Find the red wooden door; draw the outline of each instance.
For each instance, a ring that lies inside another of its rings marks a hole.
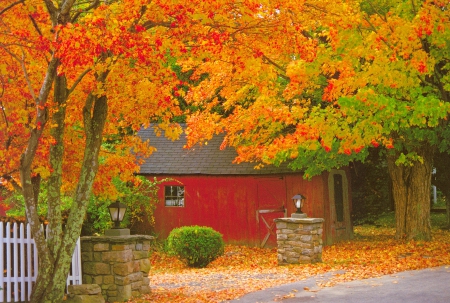
[[[328,179],[329,193],[331,213],[331,223],[332,243],[350,239],[352,236],[352,229],[350,217],[350,212],[348,192],[348,183],[345,171],[341,170],[331,170]]]
[[[277,243],[276,230],[274,219],[284,217],[286,217],[286,186],[284,178],[262,178],[257,180],[258,200],[258,206],[256,215],[258,227],[259,238],[261,247],[276,247]]]

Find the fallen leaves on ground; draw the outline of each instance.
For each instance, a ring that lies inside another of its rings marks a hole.
[[[236,299],[248,293],[282,284],[299,281],[315,276],[317,288],[333,286],[337,283],[374,277],[403,271],[427,268],[450,264],[450,232],[438,230],[433,233],[433,241],[428,242],[410,241],[398,241],[394,239],[394,230],[390,228],[378,228],[370,226],[355,227],[355,239],[323,248],[322,263],[300,265],[277,266],[277,249],[265,249],[231,245],[226,247],[224,255],[202,269],[187,268],[182,262],[161,252],[154,252],[151,257],[152,267],[150,274],[150,285],[153,293],[133,302],[219,302]],[[318,291],[309,288],[302,291]]]

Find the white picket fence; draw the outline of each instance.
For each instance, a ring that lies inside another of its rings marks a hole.
[[[29,301],[33,285],[35,284],[38,266],[38,255],[34,240],[31,236],[31,232],[28,223],[25,229],[24,223],[6,223],[0,222],[0,302],[19,302]],[[81,264],[80,239],[78,239],[74,252],[70,272],[67,281],[67,285],[73,284],[77,285],[82,283]]]

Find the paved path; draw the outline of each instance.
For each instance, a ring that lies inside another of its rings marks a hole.
[[[317,278],[310,278],[306,280],[263,290],[248,294],[239,299],[226,302],[241,303],[266,303],[270,302],[295,303],[307,302],[320,303],[382,303],[386,302],[425,303],[450,303],[450,266],[444,266],[442,267],[413,271],[408,271],[380,277],[343,283],[338,284],[332,287],[318,288],[316,284]],[[305,287],[309,288],[309,291],[304,290]]]

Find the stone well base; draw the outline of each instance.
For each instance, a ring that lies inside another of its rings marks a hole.
[[[322,261],[322,236],[324,219],[320,218],[280,218],[274,220],[276,224],[277,230],[278,260],[278,264],[281,265],[301,263],[314,263]]]

